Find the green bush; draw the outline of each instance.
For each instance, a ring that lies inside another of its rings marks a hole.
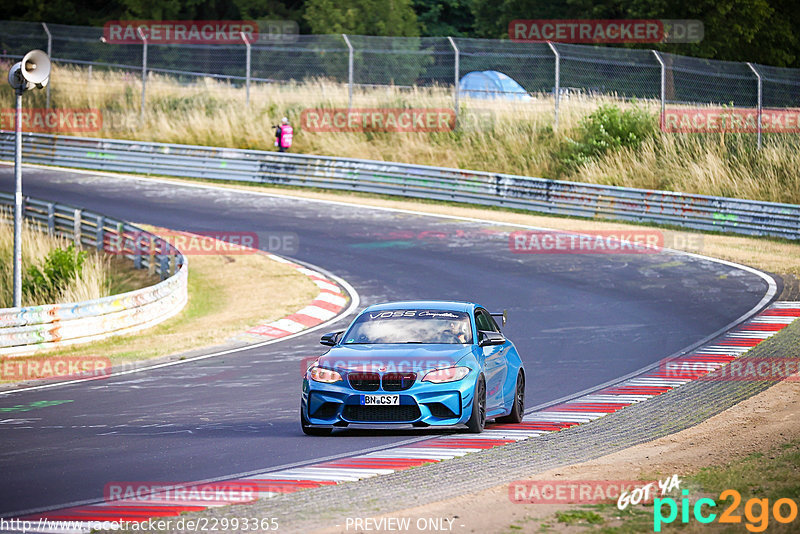
[[[604,105],[592,113],[581,119],[576,140],[569,138],[562,145],[557,154],[557,158],[563,171],[571,171],[593,159],[601,156],[610,150],[617,150],[623,147],[635,148],[656,132],[658,125],[656,117],[637,107],[623,111],[613,105]]]
[[[58,248],[51,250],[43,261],[41,266],[29,266],[22,282],[22,289],[24,293],[44,302],[55,302],[63,290],[80,274],[88,252],[78,250],[71,243],[66,249]]]

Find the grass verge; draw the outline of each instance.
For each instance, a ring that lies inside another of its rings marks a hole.
[[[79,266],[73,270],[75,265],[72,261],[79,251],[70,249],[71,240],[42,231],[38,225],[23,221],[21,246],[22,256],[22,278],[23,282],[22,305],[27,306],[85,301],[134,290],[157,282],[158,278],[148,275],[146,271],[134,269],[129,261],[99,253],[94,250],[86,250]],[[0,308],[13,307],[13,247],[14,241],[13,220],[4,212],[0,212]],[[28,271],[32,268],[45,277],[40,280],[48,287],[38,287]],[[54,257],[54,252],[61,253]]]
[[[661,527],[663,532],[683,532],[690,534],[709,532],[777,532],[782,533],[797,532],[800,527],[800,516],[788,523],[779,523],[773,515],[774,503],[780,499],[792,499],[796,508],[800,507],[800,439],[775,445],[765,452],[754,452],[736,461],[717,466],[701,468],[697,473],[682,478],[681,488],[689,489],[688,504],[693,508],[699,498],[711,498],[716,504],[717,520],[723,510],[731,508],[731,519],[739,518],[739,522],[723,524],[716,520],[708,525],[698,522],[691,511],[685,524],[679,514],[672,522]],[[598,532],[602,534],[634,534],[654,531],[654,506],[650,505],[630,506],[624,510],[619,510],[614,502],[580,506],[557,512],[535,524],[530,520],[518,520],[509,526],[509,530],[521,532]],[[751,499],[768,499],[767,512],[763,512],[760,504],[751,506],[748,517],[747,502]],[[732,497],[719,498],[723,490],[735,490],[742,497],[737,507]],[[788,518],[790,513],[790,506],[784,502],[781,513]],[[704,505],[703,513],[708,515],[709,509]],[[680,497],[675,495],[676,500],[680,507]],[[581,527],[569,530],[564,526]]]
[[[755,134],[715,133],[702,134],[666,133],[658,130],[659,105],[654,101],[629,102],[609,96],[571,96],[560,101],[558,129],[554,130],[553,98],[539,94],[530,102],[461,99],[458,130],[433,132],[312,132],[301,123],[304,109],[348,108],[347,86],[319,79],[281,85],[253,84],[249,108],[245,104],[245,89],[207,78],[192,84],[182,84],[165,75],[150,74],[147,85],[147,109],[140,119],[140,78],[121,71],[88,70],[59,64],[54,67],[50,83],[52,107],[66,109],[99,109],[102,113],[102,126],[97,130],[75,134],[148,141],[273,150],[274,126],[285,114],[295,127],[293,152],[424,164],[615,185],[791,203],[800,203],[800,142],[794,134],[764,134],[764,148],[756,150]],[[445,87],[408,88],[363,88],[355,92],[356,108],[452,108],[452,92]],[[26,107],[44,108],[46,96],[41,90],[26,96]],[[0,85],[0,107],[13,108],[13,91],[6,84]],[[4,76],[9,64],[0,65],[0,76]]]
[[[188,304],[178,315],[154,327],[138,333],[110,338],[102,341],[51,350],[27,358],[40,358],[56,356],[84,356],[88,355],[109,357],[113,365],[134,361],[151,359],[220,344],[251,327],[283,317],[308,304],[318,292],[317,286],[294,268],[275,261],[260,253],[241,255],[198,255],[189,257]]]

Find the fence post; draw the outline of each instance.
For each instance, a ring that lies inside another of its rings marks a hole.
[[[454,129],[458,127],[459,110],[460,74],[460,52],[455,43],[452,37],[448,36],[448,39],[454,51],[454,102],[455,120]]]
[[[240,35],[246,46],[246,106],[249,107],[250,95],[251,64],[251,43],[247,38],[244,32],[240,32]]]
[[[48,40],[47,49],[47,53],[48,57],[52,59],[52,36],[46,23],[42,22],[42,25],[47,35],[47,42]],[[50,87],[50,83],[48,83],[46,87],[46,109],[50,109],[51,98]]]
[[[746,62],[748,66],[757,77],[757,148],[760,149],[762,145],[762,77],[755,67],[750,62]]]
[[[658,51],[652,50],[653,53],[660,66],[660,104],[661,108],[660,115],[660,126],[663,132],[664,127],[665,113],[666,87],[666,69],[665,64]]]
[[[554,88],[555,92],[554,117],[554,131],[558,129],[559,115],[560,87],[560,55],[556,49],[552,42],[548,41],[547,43],[554,54],[555,58],[555,84]]]
[[[349,52],[348,67],[348,97],[349,95],[348,112],[352,107],[353,85],[353,63],[354,59],[353,57],[354,53],[353,48],[346,34],[341,34],[346,43],[348,47]]]
[[[142,85],[141,104],[140,117],[143,121],[144,117],[144,114],[146,98],[146,88],[147,66],[147,40],[140,26],[137,30],[139,35],[143,42],[142,71]]]

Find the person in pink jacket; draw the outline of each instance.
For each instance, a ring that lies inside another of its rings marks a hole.
[[[283,117],[281,120],[281,125],[275,127],[276,129],[276,135],[275,144],[279,149],[280,152],[285,152],[291,147],[293,138],[293,129],[289,122],[287,117]]]

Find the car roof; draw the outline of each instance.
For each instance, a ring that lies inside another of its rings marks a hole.
[[[470,312],[475,308],[480,306],[474,303],[455,301],[421,300],[415,301],[401,301],[376,304],[368,307],[364,311],[396,310],[403,309],[418,309],[445,310],[465,312]]]

